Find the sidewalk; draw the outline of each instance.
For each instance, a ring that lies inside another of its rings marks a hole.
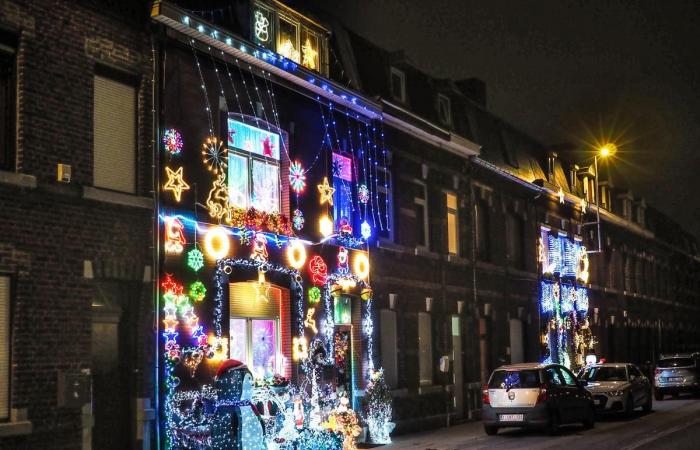
[[[471,441],[475,441],[484,435],[481,421],[472,421],[447,428],[443,428],[421,432],[401,435],[392,438],[392,443],[383,447],[384,448],[394,450],[404,449],[419,450],[451,450],[457,448],[462,448]]]

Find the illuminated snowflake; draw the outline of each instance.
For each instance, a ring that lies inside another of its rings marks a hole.
[[[363,204],[367,204],[369,201],[370,197],[370,193],[368,188],[365,184],[361,184],[358,188],[358,198],[359,202]]]
[[[295,209],[293,213],[292,224],[293,224],[293,228],[297,231],[299,231],[303,229],[305,221],[304,216],[302,211],[298,209]]]
[[[202,144],[202,154],[203,160],[208,169],[216,175],[220,173],[224,173],[227,166],[228,156],[228,150],[218,138],[211,136]]]
[[[299,194],[304,190],[306,185],[306,181],[305,172],[299,162],[294,162],[290,165],[289,174],[290,186],[295,193]]]
[[[188,252],[187,258],[188,256],[187,264],[192,270],[196,272],[200,270],[204,265],[203,253],[199,249],[195,248]]]
[[[165,130],[162,141],[163,141],[164,149],[172,156],[177,156],[181,153],[183,146],[183,142],[181,134],[176,130],[171,128]]]

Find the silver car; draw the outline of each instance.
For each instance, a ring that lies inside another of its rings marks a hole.
[[[527,363],[499,367],[492,374],[483,391],[482,421],[486,434],[495,435],[501,427],[520,427],[545,428],[552,434],[557,434],[560,424],[582,423],[587,427],[594,426],[594,413],[592,397],[579,380],[564,366],[553,364]]]
[[[652,399],[651,384],[649,380],[635,365],[627,363],[606,363],[590,365],[583,369],[579,375],[586,388],[593,396],[594,404],[596,412],[622,412],[630,416],[636,408],[641,407],[646,413],[652,410]]]
[[[655,399],[659,401],[663,400],[665,394],[670,394],[677,398],[679,393],[686,392],[691,392],[696,394],[700,394],[700,353],[694,353],[691,354],[661,355],[660,359],[657,364],[655,372],[655,382],[654,393]]]

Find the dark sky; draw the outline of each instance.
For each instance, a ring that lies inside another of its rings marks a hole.
[[[700,236],[700,76],[700,1],[662,0],[595,1],[571,0],[433,0],[429,1],[405,0],[311,0],[312,4],[340,18],[350,28],[388,50],[404,49],[413,65],[436,76],[457,79],[476,76],[487,83],[489,109],[545,144],[565,142],[590,143],[614,139],[621,150],[614,161],[613,181],[617,187],[630,186],[636,195],[644,196],[648,203],[673,217],[696,236]]]

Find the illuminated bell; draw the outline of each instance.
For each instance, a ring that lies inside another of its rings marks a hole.
[[[331,287],[331,291],[330,292],[332,296],[337,297],[341,295],[343,291],[343,287],[341,285],[337,284],[333,284]]]
[[[363,300],[367,301],[372,298],[372,292],[371,288],[367,287],[363,288],[360,295],[362,300]]]

